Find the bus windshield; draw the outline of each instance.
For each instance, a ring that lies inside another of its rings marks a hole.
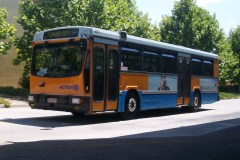
[[[80,49],[79,43],[67,43],[65,44],[55,44],[41,45],[37,45],[33,50],[32,72],[33,75],[44,77],[58,78],[61,77],[70,77],[79,75],[81,71],[84,62],[85,52],[81,52],[81,47]]]

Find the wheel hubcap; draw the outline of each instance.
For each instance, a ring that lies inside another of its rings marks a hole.
[[[195,97],[194,100],[194,106],[197,107],[199,102],[199,101],[198,97]]]
[[[132,99],[129,99],[128,108],[130,112],[134,112],[136,110],[137,104],[135,99],[134,98],[130,98]]]

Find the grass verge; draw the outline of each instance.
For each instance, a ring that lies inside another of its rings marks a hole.
[[[232,93],[221,92],[219,93],[220,99],[239,99],[240,98],[240,94]]]

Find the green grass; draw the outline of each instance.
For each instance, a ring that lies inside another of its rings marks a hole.
[[[219,97],[220,95],[220,99],[239,99],[240,98],[240,94],[232,93],[220,92]]]
[[[0,104],[3,104],[5,108],[9,108],[11,104],[8,100],[5,99],[0,97]]]

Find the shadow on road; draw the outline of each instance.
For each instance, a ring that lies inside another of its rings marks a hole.
[[[71,126],[80,126],[94,124],[98,124],[115,122],[124,121],[119,115],[120,114],[100,114],[102,115],[85,116],[75,117],[77,116],[70,115],[41,117],[26,118],[10,119],[6,119],[0,120],[0,121],[10,123],[24,125],[41,127],[49,129],[50,128],[55,128]],[[195,113],[191,113],[186,110],[176,109],[164,109],[160,110],[156,110],[146,111],[140,112],[136,118],[137,119],[160,117],[176,115],[185,114],[193,114]],[[200,112],[206,111],[210,111],[209,110],[205,109],[200,109]],[[45,111],[48,112],[52,112],[50,111]]]
[[[92,160],[159,160],[161,159],[168,160],[235,160],[240,159],[240,155],[239,151],[240,145],[240,126],[238,126],[207,134],[201,136],[183,137],[177,137],[159,138],[155,137],[147,138],[138,138],[140,137],[130,138],[101,139],[89,140],[73,140],[51,141],[45,141],[22,143],[14,143],[10,145],[0,146],[0,154],[1,160],[21,159],[28,160],[56,159],[61,160],[65,159]],[[239,123],[239,119],[233,123]],[[231,123],[229,122],[221,122],[224,123]],[[174,130],[177,132],[178,128]]]

